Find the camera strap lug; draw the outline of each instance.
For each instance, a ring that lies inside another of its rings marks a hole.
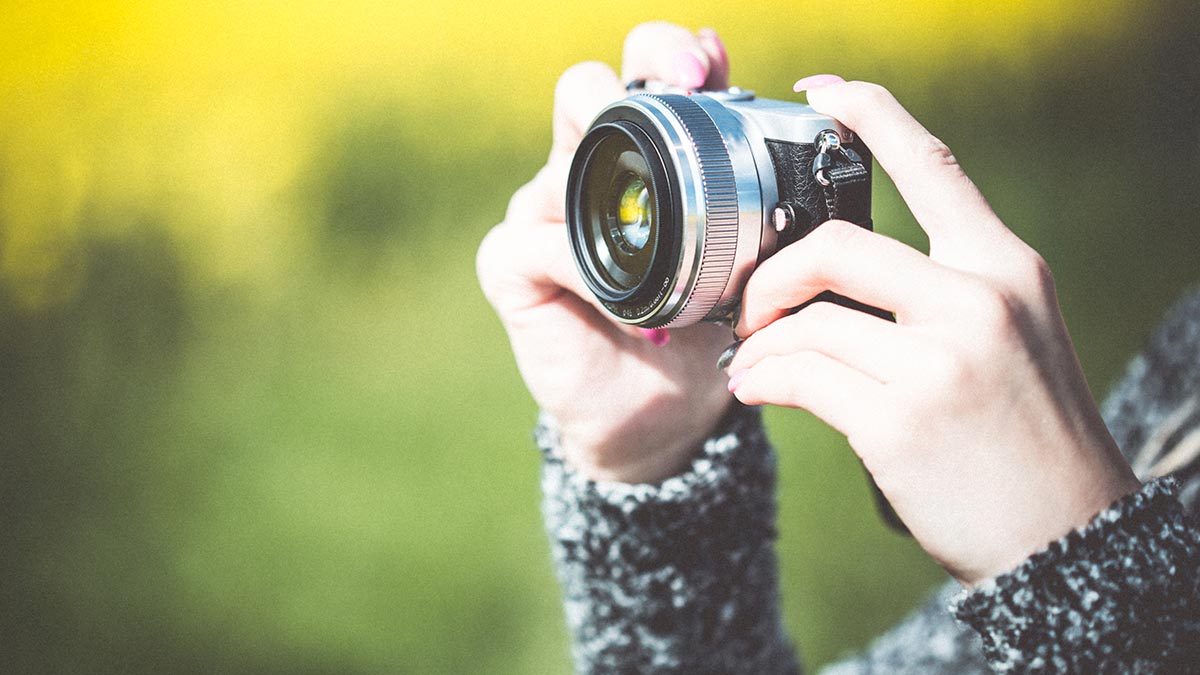
[[[834,130],[824,130],[818,134],[814,141],[816,152],[811,171],[816,182],[821,186],[829,218],[850,221],[870,229],[872,225],[870,218],[870,187],[869,172],[859,154],[851,148],[843,144],[840,136]]]

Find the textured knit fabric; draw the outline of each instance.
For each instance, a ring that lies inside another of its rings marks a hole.
[[[1200,486],[1200,460],[1181,463],[1200,440],[1200,295],[1197,291],[1178,304],[1102,408],[1114,437],[1147,485],[1003,575],[968,593],[949,581],[927,603],[859,655],[825,669],[826,675],[981,673],[1200,673],[1200,527],[1191,514]],[[780,620],[774,539],[774,457],[755,410],[740,408],[730,415],[685,472],[654,486],[586,481],[563,463],[550,419],[539,424],[538,441],[544,452],[544,510],[556,568],[562,583],[578,673],[795,673],[800,671]],[[1169,472],[1176,478],[1152,480]]]
[[[579,673],[795,673],[800,671],[779,619],[774,520],[775,461],[763,434],[757,411],[742,408],[727,418],[728,434],[709,440],[688,471],[656,486],[590,482],[568,468],[558,454],[552,421],[544,419],[539,428],[539,444],[547,450],[543,474],[545,520],[554,540],[553,557],[564,588],[566,615],[574,637],[573,651]]]
[[[1200,614],[1196,611],[1200,600],[1200,538],[1193,524],[1187,522],[1170,478],[1152,483],[1103,512],[1082,529],[1073,532],[956,603],[956,614],[983,636],[983,651],[994,671],[1032,673],[1147,673],[1200,671]]]

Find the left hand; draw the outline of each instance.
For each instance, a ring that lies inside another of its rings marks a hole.
[[[539,407],[555,419],[565,461],[590,480],[654,484],[685,469],[733,403],[722,374],[711,366],[729,339],[728,330],[711,324],[671,330],[669,345],[665,328],[653,332],[658,341],[648,340],[644,331],[616,322],[586,288],[572,259],[564,210],[568,170],[577,147],[594,117],[604,106],[628,95],[617,74],[604,64],[589,61],[566,70],[556,87],[552,149],[546,166],[512,197],[504,222],[491,230],[478,250],[477,267],[482,288],[507,330],[520,372]],[[696,33],[661,21],[633,28],[625,42],[622,70],[625,80],[656,79],[676,86],[726,88],[730,63],[718,37],[710,29]]]
[[[1005,227],[944,144],[931,135],[881,86],[859,82],[843,82],[809,90],[809,105],[855,129],[890,176],[931,242],[928,256],[894,240],[841,221],[830,221],[761,264],[747,284],[737,331],[746,340],[728,367],[731,391],[744,403],[804,407],[843,433],[924,550],[960,581],[969,585],[1011,569],[1035,552],[1140,486],[1106,428],[1089,391],[1058,307],[1052,277],[1043,259]],[[896,324],[829,303],[816,303],[794,314],[789,311],[826,289],[896,313]]]

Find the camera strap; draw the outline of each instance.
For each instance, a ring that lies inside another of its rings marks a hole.
[[[852,149],[841,143],[839,136],[833,130],[820,133],[815,141],[817,153],[813,160],[812,173],[821,187],[829,218],[844,220],[872,229],[870,213],[870,174],[860,155]]]
[[[822,188],[829,217],[844,220],[872,229],[870,214],[870,184],[868,172],[861,163],[848,162],[843,166],[833,167],[825,172],[830,184]]]

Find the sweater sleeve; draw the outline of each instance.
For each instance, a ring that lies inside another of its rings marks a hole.
[[[553,421],[543,416],[536,435],[543,452],[544,514],[556,569],[563,587],[566,615],[577,673],[751,673],[767,675],[799,673],[798,663],[781,625],[774,539],[776,462],[765,436],[757,410],[735,406],[717,435],[705,442],[687,470],[656,485],[597,482],[584,478],[563,462]]]
[[[956,616],[979,632],[988,664],[998,673],[1186,673],[1200,670],[1200,536],[1175,494],[1177,486],[1172,478],[1150,483],[1093,518],[1088,525],[1070,533],[1034,555],[1012,571],[957,599],[952,606]]]
[[[799,666],[781,625],[773,539],[775,462],[755,410],[741,409],[723,423],[721,433],[707,442],[688,470],[655,486],[589,482],[562,462],[551,421],[543,420],[537,436],[545,454],[543,478],[545,518],[564,595],[577,673],[798,673]],[[822,670],[824,675],[972,673],[1189,673],[1200,660],[1200,529],[1177,498],[1175,479],[1154,480],[1007,573],[968,593],[948,583],[928,603],[857,656]]]
[[[538,440],[545,456],[543,476],[545,518],[564,595],[578,673],[794,673],[800,670],[781,623],[773,542],[775,463],[756,410],[739,408],[699,452],[687,471],[656,486],[588,482],[563,463],[551,420],[539,424]],[[975,673],[993,672],[1200,673],[1200,526],[1195,515],[1200,488],[1200,461],[1192,461],[1122,500],[1009,572],[971,593],[948,581],[927,603],[861,653],[825,669],[824,675]],[[1194,438],[1200,415],[1200,290],[1180,301],[1104,405],[1105,420],[1128,458],[1151,469]]]
[[[1175,495],[1176,485],[1172,478],[1151,483],[1094,517],[1086,526],[1064,536],[1013,570],[970,592],[953,582],[945,584],[923,607],[878,639],[864,652],[823,670],[822,675],[912,675],[1004,673],[1175,674],[1200,672],[1200,546],[1198,530]]]

